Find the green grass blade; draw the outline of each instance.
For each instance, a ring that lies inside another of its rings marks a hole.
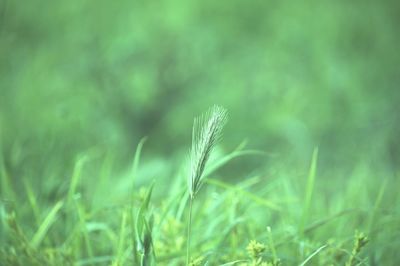
[[[367,228],[369,233],[367,234],[371,234],[372,233],[376,216],[376,215],[381,204],[382,199],[385,193],[385,191],[387,184],[387,179],[385,179],[385,180],[382,184],[377,196],[374,206],[369,219]]]
[[[178,220],[182,220],[183,215],[185,210],[185,207],[188,205],[189,193],[186,189],[185,191],[179,194],[180,199],[177,210],[175,218]]]
[[[75,206],[78,214],[79,222],[80,232],[82,232],[82,236],[84,240],[85,247],[87,252],[88,258],[92,258],[94,256],[93,254],[93,250],[90,239],[86,224],[86,215],[84,207],[79,203],[79,200],[75,200]]]
[[[151,186],[149,188],[146,193],[145,197],[139,209],[136,220],[136,231],[137,241],[142,242],[141,239],[141,232],[143,231],[145,216],[148,210],[149,205],[152,192],[155,182],[152,182]]]
[[[244,263],[248,261],[246,260],[238,260],[234,261],[226,263],[219,265],[220,266],[233,266],[239,263]]]
[[[71,204],[73,201],[73,196],[75,195],[76,189],[80,180],[81,176],[82,169],[84,165],[88,158],[86,155],[83,155],[78,157],[74,166],[73,175],[72,173],[71,181],[68,193],[68,200]]]
[[[40,210],[35,196],[30,183],[29,183],[27,179],[23,179],[25,180],[23,181],[26,192],[27,197],[31,207],[34,218],[35,221],[37,226],[40,226]]]
[[[312,157],[311,163],[308,176],[306,190],[305,195],[305,199],[303,207],[303,212],[299,228],[300,235],[304,233],[304,227],[307,221],[308,221],[309,211],[310,206],[315,183],[316,172],[317,168],[318,152],[318,148],[315,148],[313,152]]]
[[[60,201],[56,203],[56,204],[51,210],[42,223],[37,231],[34,235],[30,243],[33,248],[37,248],[43,240],[45,237],[52,224],[56,221],[57,215],[64,203],[63,201]]]
[[[116,257],[112,265],[115,266],[124,265],[124,261],[123,257],[125,244],[126,230],[126,226],[128,213],[127,210],[124,210],[122,215],[121,226],[119,237],[119,240],[116,253]]]
[[[315,256],[325,248],[327,247],[327,245],[323,245],[306,258],[307,259],[303,261],[299,266],[303,266],[307,264],[305,263],[307,263]]]
[[[141,251],[145,248],[144,245],[145,243],[144,236],[146,232],[145,224],[146,222],[146,215],[148,211],[149,204],[155,182],[152,182],[151,186],[150,186],[142,203],[137,214],[135,227],[136,243],[139,250]]]
[[[132,188],[133,190],[135,180],[137,179],[138,171],[139,164],[142,151],[145,141],[146,143],[147,137],[143,137],[139,142],[136,149],[132,165],[131,172],[131,176]]]
[[[15,202],[17,198],[13,189],[10,181],[11,179],[4,164],[4,160],[1,148],[1,144],[0,147],[0,187],[1,197],[9,200]]]
[[[139,162],[140,160],[141,154],[144,144],[147,139],[147,137],[143,137],[139,142],[137,146],[132,164],[131,171],[131,199],[129,215],[129,221],[131,233],[132,238],[131,238],[133,249],[134,260],[135,264],[139,264],[139,259],[137,255],[137,250],[140,243],[139,244],[137,234],[138,222],[139,222],[137,218],[135,220],[134,213],[134,195],[135,181],[138,175]]]

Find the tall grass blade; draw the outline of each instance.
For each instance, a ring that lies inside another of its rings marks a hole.
[[[29,202],[32,209],[32,212],[37,226],[41,225],[40,224],[40,211],[38,206],[37,201],[31,186],[31,185],[26,178],[23,181],[27,196]]]
[[[135,181],[138,175],[139,162],[140,160],[141,154],[144,144],[147,139],[147,137],[143,137],[139,142],[136,149],[131,169],[131,179],[132,177],[131,186],[131,197],[129,221],[130,227],[131,228],[132,242],[133,249],[132,251],[133,255],[135,264],[139,264],[139,257],[137,253],[138,247],[137,230],[136,226],[138,221],[135,220],[134,213],[134,195]]]
[[[312,157],[311,163],[308,176],[306,190],[305,195],[305,199],[303,207],[303,211],[302,218],[300,224],[299,230],[300,234],[304,234],[304,227],[308,219],[310,206],[315,183],[316,172],[317,168],[318,152],[318,148],[315,148],[313,152]]]
[[[137,146],[133,161],[131,170],[132,182],[132,187],[134,187],[134,183],[137,177],[138,173],[138,168],[142,151],[145,141],[146,143],[147,137],[143,137],[139,142]]]
[[[1,141],[0,143],[0,190],[2,197],[2,198],[6,198],[11,201],[15,202],[17,198],[15,193],[12,187],[11,180],[4,163],[4,160],[2,151],[1,146]]]
[[[125,242],[126,230],[127,217],[128,213],[127,210],[124,210],[122,216],[121,227],[119,236],[119,240],[116,253],[117,253],[116,257],[112,265],[113,266],[115,266],[124,265],[124,261],[123,257],[124,251]]]
[[[93,250],[90,239],[89,234],[86,223],[86,213],[84,208],[80,203],[78,198],[77,200],[73,201],[75,202],[75,206],[78,216],[79,221],[80,231],[82,234],[82,235],[87,253],[89,259],[93,257]]]
[[[57,216],[57,214],[60,210],[65,202],[61,201],[60,201],[56,203],[56,204],[51,210],[42,223],[37,231],[34,235],[30,243],[33,248],[37,248],[41,243],[45,237],[48,231],[52,225],[56,220]]]
[[[68,200],[70,203],[73,202],[73,198],[75,194],[77,187],[81,177],[81,173],[84,165],[88,158],[87,155],[83,155],[78,157],[74,166],[73,173],[71,179],[71,181],[68,193]]]
[[[381,187],[376,198],[375,203],[369,219],[367,228],[370,235],[374,228],[375,219],[383,197],[384,196],[387,184],[387,180],[386,178]]]
[[[143,201],[139,209],[135,222],[135,234],[136,238],[135,240],[137,252],[139,252],[140,258],[140,265],[145,266],[150,264],[152,254],[155,257],[153,246],[152,232],[153,230],[153,218],[150,212],[149,207],[150,200],[154,185],[154,181],[149,188]]]

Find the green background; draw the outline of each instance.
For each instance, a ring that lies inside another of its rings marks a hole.
[[[303,3],[282,3],[271,1],[198,1],[104,1],[26,2],[5,1],[2,5],[1,28],[1,117],[3,152],[6,158],[18,157],[11,151],[16,147],[33,155],[26,158],[15,158],[14,164],[28,163],[42,158],[41,171],[50,154],[52,158],[70,159],[75,153],[94,146],[118,152],[121,157],[130,155],[141,136],[149,136],[151,152],[169,155],[187,147],[193,117],[214,104],[225,106],[229,111],[231,120],[226,131],[224,145],[231,146],[245,138],[249,139],[251,146],[264,150],[293,153],[303,157],[315,146],[320,146],[323,156],[333,163],[356,163],[361,159],[382,160],[391,165],[398,163],[398,105],[400,98],[397,87],[399,83],[399,43],[397,5],[372,1],[350,3],[346,1]]]
[[[362,203],[364,199],[374,201],[384,179],[389,181],[386,211],[398,214],[396,188],[399,179],[400,149],[399,135],[400,71],[400,5],[395,1],[152,1],[2,1],[0,7],[0,138],[3,175],[7,174],[9,180],[2,184],[2,199],[12,198],[4,187],[8,181],[21,202],[25,198],[22,180],[29,180],[40,202],[51,205],[67,191],[72,170],[81,156],[89,157],[82,180],[82,188],[92,200],[90,206],[97,206],[107,202],[123,202],[128,197],[129,171],[138,142],[146,136],[137,184],[146,185],[156,178],[156,193],[161,197],[169,190],[170,180],[186,162],[190,147],[193,118],[217,103],[228,109],[229,119],[217,154],[228,153],[245,140],[248,148],[267,152],[267,156],[248,156],[236,159],[219,171],[218,178],[233,183],[259,173],[267,183],[273,178],[290,176],[295,193],[303,190],[313,149],[319,147],[317,183],[318,195],[314,200],[326,203],[322,213],[335,209],[372,207],[372,203]],[[98,190],[98,172],[109,161],[111,181]],[[338,195],[347,190],[353,191],[349,201]],[[337,202],[337,197],[349,204],[341,208]],[[116,191],[105,197],[105,191]]]

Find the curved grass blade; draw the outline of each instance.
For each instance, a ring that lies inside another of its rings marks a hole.
[[[319,248],[303,261],[299,266],[303,266],[311,260],[311,259],[325,248],[328,246],[326,245],[324,245]]]
[[[56,221],[57,215],[64,203],[63,201],[60,201],[56,203],[56,204],[51,210],[44,220],[35,234],[32,239],[30,244],[33,248],[37,248],[41,243],[45,237],[52,224]]]

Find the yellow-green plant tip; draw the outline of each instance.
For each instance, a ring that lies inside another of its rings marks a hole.
[[[266,247],[265,245],[254,240],[251,240],[248,245],[246,249],[251,259],[256,260],[260,258],[262,254],[266,249]]]

